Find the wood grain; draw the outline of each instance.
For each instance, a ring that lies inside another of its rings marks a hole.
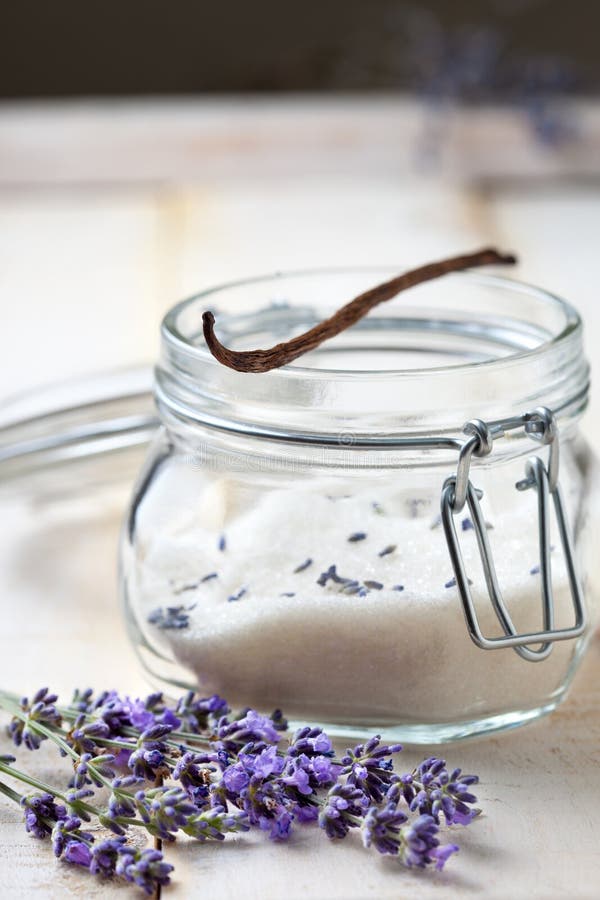
[[[515,118],[484,113],[454,121],[439,171],[425,175],[414,168],[414,139],[420,128],[419,110],[409,106],[392,113],[389,102],[307,101],[284,106],[256,100],[189,104],[0,109],[0,250],[4,328],[0,338],[0,396],[55,379],[155,358],[159,316],[178,298],[213,283],[281,268],[328,264],[413,264],[488,242],[511,248],[523,259],[518,274],[564,293],[585,313],[592,366],[600,333],[597,241],[600,207],[598,106],[585,109],[590,139],[554,155],[542,152]],[[289,846],[274,846],[258,836],[241,836],[218,846],[181,843],[166,850],[177,876],[164,898],[214,897],[218,900],[374,900],[485,897],[536,900],[599,897],[600,645],[595,639],[565,705],[555,715],[515,732],[445,749],[449,761],[481,773],[482,819],[458,837],[462,850],[442,874],[412,873],[364,851],[354,838],[342,846],[329,845],[318,832],[302,828]],[[78,686],[118,686],[133,693],[147,689],[123,631],[115,590],[115,545],[125,494],[116,481],[90,488],[58,474],[47,497],[25,500],[0,487],[0,611],[0,684],[29,692],[48,679],[60,692]],[[51,858],[49,849],[25,835],[18,812],[0,801],[0,896],[7,898],[138,895],[128,888],[93,880]],[[29,761],[49,780],[60,771],[47,748]],[[584,428],[593,441],[600,440],[600,408],[595,399]],[[591,178],[584,186],[564,178],[584,172]],[[424,751],[406,750],[407,769]],[[560,184],[547,180],[555,172],[564,179]]]

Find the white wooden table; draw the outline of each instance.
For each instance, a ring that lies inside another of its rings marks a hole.
[[[522,260],[518,275],[566,295],[586,317],[589,353],[595,368],[600,327],[598,235],[600,231],[600,111],[590,104],[580,110],[582,138],[557,152],[535,145],[521,119],[508,113],[456,114],[449,123],[438,169],[424,173],[415,163],[423,112],[410,103],[392,99],[298,100],[240,100],[173,103],[0,108],[0,377],[0,396],[105,368],[150,361],[156,354],[159,317],[176,299],[215,282],[276,269],[338,263],[416,263],[490,242],[518,252]],[[313,829],[300,830],[289,846],[274,846],[259,836],[243,836],[215,847],[181,843],[166,852],[176,866],[176,880],[166,896],[269,900],[338,900],[483,896],[521,898],[600,897],[600,643],[595,639],[566,704],[553,716],[516,732],[445,749],[449,762],[481,774],[480,798],[486,816],[459,835],[462,850],[443,873],[412,873],[362,850],[355,838],[334,847]],[[75,684],[116,685],[130,693],[146,689],[121,628],[112,571],[95,573],[93,598],[102,598],[104,614],[97,624],[83,603],[66,623],[49,614],[39,628],[4,602],[0,652],[0,684],[29,692],[45,681],[66,692]],[[130,888],[99,882],[49,858],[49,849],[25,835],[19,813],[0,801],[0,896],[9,898],[134,895]],[[44,567],[48,593],[58,599],[63,581],[85,584],[86,572],[60,570],[61,546],[58,532],[52,557],[35,563]],[[600,440],[600,391],[594,398],[584,428],[592,441]],[[56,762],[44,749],[34,762],[49,779]],[[118,515],[106,523],[105,541],[115,543]],[[407,750],[407,769],[424,752]],[[2,578],[9,564],[0,552]],[[110,644],[110,670],[103,654]]]

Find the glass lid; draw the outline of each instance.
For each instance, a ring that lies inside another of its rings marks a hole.
[[[152,399],[152,369],[146,367],[110,372],[49,386],[20,395],[14,395],[0,404],[0,481],[20,472],[33,470],[76,458],[88,457],[146,444],[155,432],[158,422]]]

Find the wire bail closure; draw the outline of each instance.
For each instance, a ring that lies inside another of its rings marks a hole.
[[[558,480],[559,468],[559,438],[555,416],[549,408],[540,407],[522,416],[487,424],[478,418],[467,422],[463,430],[467,438],[460,449],[456,474],[446,479],[441,494],[441,518],[470,637],[478,647],[487,650],[510,647],[525,660],[535,662],[548,658],[556,641],[572,639],[582,635],[587,625],[582,591],[575,564],[573,546]],[[492,453],[494,440],[509,431],[520,428],[535,441],[549,448],[547,468],[540,456],[534,455],[527,460],[525,478],[514,485],[518,491],[535,490],[537,498],[543,631],[519,634],[513,623],[500,590],[485,521],[480,504],[483,492],[475,487],[469,478],[472,457],[482,458]],[[490,638],[483,635],[474,604],[454,521],[454,517],[462,511],[466,505],[469,510],[477,541],[490,602],[504,633],[503,637]],[[550,552],[550,510],[553,505],[566,566],[575,622],[571,628],[554,628],[554,604]]]

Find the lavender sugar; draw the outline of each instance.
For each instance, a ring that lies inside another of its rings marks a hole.
[[[265,492],[252,508],[237,500],[234,483],[223,479],[212,483],[198,501],[183,506],[177,519],[140,531],[137,563],[140,604],[153,642],[157,641],[194,675],[201,692],[226,694],[235,703],[266,709],[281,704],[294,716],[315,716],[326,722],[437,723],[455,720],[457,708],[465,722],[490,709],[496,712],[537,706],[540,697],[561,685],[573,648],[569,643],[558,644],[544,664],[531,665],[509,650],[486,652],[474,646],[468,635],[444,537],[436,512],[434,495],[418,504],[404,492],[375,500],[372,489],[345,497],[331,485],[309,492],[298,488]],[[533,631],[540,627],[541,609],[536,528],[531,527],[531,510],[510,511],[510,528],[500,504],[497,510],[484,506],[493,539],[498,575],[519,628]],[[485,634],[499,633],[485,590],[474,532],[466,515],[457,520],[466,566],[474,581],[472,588]],[[557,609],[569,610],[567,579],[560,553],[553,554],[553,579]],[[164,627],[165,622],[185,622],[181,627]]]

